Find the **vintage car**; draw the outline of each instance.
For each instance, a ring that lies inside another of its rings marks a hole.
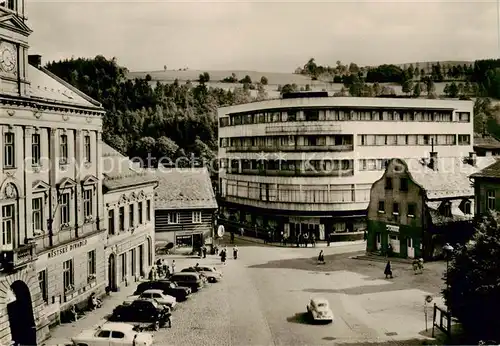
[[[143,282],[138,285],[134,294],[138,296],[144,292],[144,291],[153,289],[160,290],[165,294],[172,296],[176,298],[177,302],[186,300],[191,293],[191,289],[187,287],[183,287],[179,286],[173,282],[163,279],[158,280],[150,281]]]
[[[314,321],[333,322],[334,316],[332,311],[329,306],[329,302],[323,298],[312,298],[307,306],[307,311],[311,316]]]
[[[213,283],[217,282],[221,280],[223,275],[216,268],[208,266],[194,266],[196,267],[191,267],[185,268],[180,272],[196,272],[200,274],[206,278],[208,282]]]
[[[134,301],[138,299],[154,299],[160,304],[165,305],[173,309],[176,305],[176,298],[172,296],[164,294],[162,290],[156,289],[149,289],[137,296],[136,295],[130,296],[121,304],[125,305],[129,305]]]
[[[170,320],[171,312],[169,307],[159,304],[155,299],[137,299],[130,304],[117,306],[108,321],[117,322],[124,322],[134,324],[141,330],[148,329],[158,330],[160,327],[164,327],[170,324]]]
[[[85,330],[71,339],[74,346],[107,346],[111,345],[130,346],[151,346],[153,343],[153,336],[150,334],[136,331],[133,325],[126,323],[120,323],[108,322],[97,328]]]
[[[174,274],[168,279],[180,286],[186,287],[190,288],[192,292],[196,292],[204,286],[204,281],[199,273],[193,272],[179,272]]]

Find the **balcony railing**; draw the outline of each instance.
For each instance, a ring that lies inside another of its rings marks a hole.
[[[236,170],[228,170],[227,173],[230,174],[255,175],[270,176],[276,176],[295,177],[293,176],[302,177],[321,177],[325,176],[332,177],[354,176],[354,170],[343,170],[321,171],[306,171],[294,170],[296,171],[288,170],[274,170],[266,169],[268,170],[256,169],[242,169],[241,174]]]
[[[36,259],[36,253],[35,251],[36,243],[29,243],[14,249],[10,251],[2,251],[2,258],[1,262],[3,270],[7,272],[11,272],[21,268],[25,266]]]
[[[226,147],[226,152],[288,152],[320,152],[324,151],[329,152],[348,152],[354,150],[354,144],[346,144],[344,145],[303,145],[296,145],[292,146],[284,145],[260,146],[246,146]]]

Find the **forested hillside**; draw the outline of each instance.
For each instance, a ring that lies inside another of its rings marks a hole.
[[[126,68],[119,66],[115,59],[108,60],[100,55],[93,59],[73,59],[48,63],[46,68],[93,98],[101,102],[107,111],[103,123],[103,139],[119,151],[132,157],[139,157],[146,159],[149,153],[155,158],[166,157],[174,160],[180,157],[195,157],[209,160],[214,157],[217,146],[217,128],[216,113],[217,107],[253,101],[248,86],[244,85],[232,91],[208,87],[204,83],[194,86],[189,82],[182,84],[176,82],[169,84],[158,84],[153,88],[149,87],[150,78],[130,80],[125,79]],[[262,98],[267,97],[259,92],[257,97]],[[207,77],[200,76],[202,81]]]

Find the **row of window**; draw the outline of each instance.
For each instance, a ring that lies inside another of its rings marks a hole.
[[[253,148],[261,150],[270,149],[302,147],[343,146],[348,145],[353,146],[353,135],[348,135],[326,136],[310,135],[308,136],[262,136],[244,137],[220,138],[220,144],[221,148],[227,148],[251,150]],[[451,146],[456,145],[471,145],[471,135],[467,134],[446,134],[398,135],[375,135],[363,134],[358,136],[357,144],[361,146],[379,146],[390,145],[394,146],[421,145]]]
[[[226,192],[227,196],[231,196],[263,201],[294,203],[326,203],[359,202],[368,202],[370,197],[371,184],[359,184],[355,186],[351,184],[341,185],[308,185],[258,183],[237,181],[227,181]]]
[[[388,145],[395,146],[418,145],[435,145],[439,146],[452,145],[471,145],[471,135],[467,134],[460,134],[456,135],[452,134],[432,135],[372,135],[364,134],[362,135],[358,135],[358,145],[365,146],[383,146]]]
[[[63,262],[63,271],[62,275],[64,292],[65,294],[72,293],[75,289],[75,282],[74,259],[70,259]],[[89,284],[96,280],[97,270],[96,263],[96,249],[91,251],[87,252],[87,283]],[[46,303],[49,303],[48,276],[47,269],[38,272],[38,280],[42,298]]]
[[[168,218],[167,220],[168,224],[180,224],[180,213],[178,212],[170,212],[172,213],[168,213]],[[193,211],[191,215],[191,222],[194,224],[198,224],[202,223],[202,212],[200,211]]]
[[[220,147],[236,148],[247,147],[274,147],[315,146],[328,146],[353,145],[353,135],[314,135],[302,136],[288,135],[286,136],[261,136],[243,137],[221,138],[220,141]]]
[[[251,160],[243,159],[241,162],[241,171],[249,170],[257,170],[265,172],[266,170],[277,171],[302,172],[300,171],[311,172],[328,172],[348,170],[353,170],[354,160],[335,160],[331,159],[319,160],[270,160],[266,161],[258,160]],[[230,168],[229,173],[236,173],[240,172],[239,168],[240,166],[240,160],[234,159],[223,159],[221,163],[222,168]],[[228,167],[228,160],[230,164]]]
[[[395,216],[400,216],[400,203],[394,202],[392,204],[392,210],[387,210],[389,205],[386,205],[385,201],[381,200],[378,203],[378,213],[382,214],[391,213]],[[452,215],[451,204],[449,201],[445,201],[439,208],[439,212],[444,216],[451,217]],[[408,203],[406,211],[407,216],[412,218],[416,216],[417,208],[416,203]],[[466,200],[461,208],[464,214],[472,214],[471,206],[471,202]]]
[[[415,217],[416,213],[416,204],[410,202],[407,206],[407,216],[412,218]],[[399,216],[400,210],[400,204],[395,202],[392,205],[392,214],[396,216]],[[385,201],[382,200],[378,202],[378,212],[381,213],[386,213],[386,205]]]
[[[16,0],[5,0],[0,2],[0,6],[5,7],[8,9],[15,11],[16,9]]]
[[[134,203],[129,204],[127,209],[128,215],[128,228],[132,228],[136,226],[144,224],[144,209],[146,216],[145,222],[151,222],[151,199],[146,199],[148,200],[137,202],[137,214],[138,218],[136,223],[136,204]],[[126,230],[126,221],[125,219],[126,207],[121,205],[118,209],[118,232],[122,232]],[[116,234],[116,230],[115,219],[116,209],[108,209],[108,233],[112,235]]]
[[[2,245],[13,245],[13,236],[17,233],[16,216],[16,204],[10,204],[2,205]],[[35,235],[42,232],[46,228],[44,211],[46,204],[46,197],[36,197],[31,200],[32,221],[32,225]],[[71,192],[65,192],[60,195],[59,206],[60,220],[62,225],[69,225],[72,221]],[[83,191],[83,206],[84,216],[87,220],[93,217],[94,203],[93,204],[94,192],[93,188],[88,188]]]
[[[16,168],[16,142],[15,133],[11,132],[6,132],[4,135],[4,168]],[[33,166],[40,166],[42,157],[41,138],[40,134],[32,134],[31,143],[32,154],[31,158]],[[62,165],[68,163],[69,154],[68,137],[66,134],[61,134],[59,140],[59,161]],[[83,138],[84,156],[84,163],[91,163],[92,151],[91,136],[86,134]]]
[[[314,108],[309,109],[266,112],[259,112],[244,114],[231,114],[227,117],[221,118],[219,123],[221,127],[250,124],[271,123],[305,121],[392,121],[415,122],[450,122],[454,121],[463,122],[471,122],[471,112],[457,112],[455,121],[452,111],[411,109],[371,110],[353,110],[345,108],[330,108],[326,109]]]

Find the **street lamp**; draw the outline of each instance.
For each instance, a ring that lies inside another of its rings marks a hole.
[[[449,261],[450,257],[454,250],[454,248],[448,243],[446,243],[443,247],[444,252],[445,250],[446,258],[446,280],[448,296],[450,294],[449,289]]]

